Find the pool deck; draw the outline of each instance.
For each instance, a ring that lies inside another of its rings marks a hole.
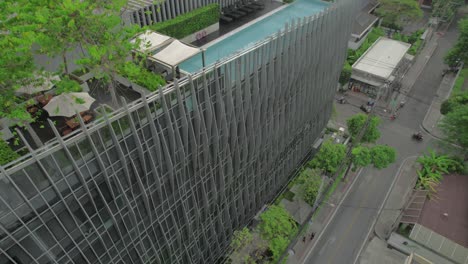
[[[252,13],[245,16],[239,19],[235,20],[230,23],[226,24],[220,24],[219,30],[208,35],[204,38],[196,41],[190,44],[198,47],[207,48],[245,28],[258,21],[279,11],[284,8],[288,6],[288,5],[278,1],[272,0],[264,0],[265,8]]]

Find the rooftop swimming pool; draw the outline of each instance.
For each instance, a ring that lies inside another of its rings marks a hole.
[[[296,0],[284,8],[270,15],[267,14],[264,18],[226,38],[208,47],[205,52],[206,64],[207,66],[238,51],[249,47],[284,28],[285,23],[293,20],[294,19],[308,17],[323,10],[328,4],[319,0]],[[202,61],[201,56],[196,56],[181,64],[180,67],[184,71],[192,73],[202,69]]]

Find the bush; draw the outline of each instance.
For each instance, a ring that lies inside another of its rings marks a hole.
[[[173,19],[155,24],[150,27],[151,29],[163,34],[176,38],[180,39],[205,28],[209,26],[218,22],[220,14],[219,11],[219,4],[211,4],[206,6],[199,8],[187,13],[180,15]]]
[[[355,51],[348,49],[348,64],[353,65],[357,59],[363,55],[376,40],[380,37],[385,35],[385,32],[380,28],[373,28],[371,32],[368,35],[366,39],[362,44],[359,49],[355,50]]]
[[[454,110],[455,108],[468,104],[468,91],[464,91],[466,92],[459,93],[455,93],[448,99],[443,102],[440,109],[441,114],[446,115]]]
[[[247,227],[242,228],[244,229],[234,231],[232,240],[231,241],[230,247],[235,251],[239,249],[252,241],[253,237],[253,236],[250,231]]]
[[[345,61],[345,63],[339,79],[339,83],[342,85],[343,85],[349,82],[352,72],[352,68],[348,61]]]
[[[290,236],[297,234],[297,226],[296,222],[292,219],[291,215],[281,206],[272,205],[264,212],[260,215],[261,221],[258,227],[260,231],[261,237],[269,242],[269,249],[273,256],[272,262],[276,262],[281,255],[287,247],[290,241]]]
[[[19,154],[12,150],[8,144],[4,140],[0,140],[0,165],[4,165],[10,162],[15,160],[20,157]]]
[[[332,174],[336,172],[341,163],[345,157],[346,153],[346,147],[342,144],[334,144],[331,140],[327,140],[327,141],[323,143],[318,153],[308,164],[309,167],[319,169],[330,174]]]
[[[468,77],[468,68],[463,68],[465,69],[462,69],[458,77],[455,82],[452,92],[452,94],[459,94],[462,89],[464,83]]]
[[[128,62],[118,68],[118,72],[123,76],[127,78],[131,81],[151,91],[156,91],[160,86],[164,86],[166,83],[162,76],[151,72],[145,68],[142,67],[132,62]]]
[[[320,174],[316,173],[312,173],[305,181],[301,188],[302,193],[304,201],[308,203],[309,205],[313,206],[318,195],[318,194],[322,180]]]

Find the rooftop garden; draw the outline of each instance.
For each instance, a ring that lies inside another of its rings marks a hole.
[[[5,0],[0,9],[0,66],[0,107],[1,135],[4,141],[2,148],[9,147],[15,150],[24,149],[25,145],[14,131],[18,127],[33,148],[39,147],[55,137],[47,119],[51,119],[53,124],[62,136],[70,135],[81,126],[75,114],[79,112],[85,123],[92,122],[97,114],[93,109],[104,104],[110,106],[114,109],[121,107],[123,102],[119,99],[122,95],[129,102],[141,97],[137,92],[117,81],[116,76],[120,75],[150,91],[154,91],[165,84],[165,80],[158,74],[147,69],[138,61],[128,61],[129,56],[139,43],[130,42],[142,29],[137,26],[122,26],[120,10],[125,6],[126,1],[99,2],[85,1],[78,5],[72,2],[61,5],[51,5],[45,6],[26,0]],[[39,55],[47,58],[40,60],[33,59]],[[104,12],[94,12],[99,8]]]

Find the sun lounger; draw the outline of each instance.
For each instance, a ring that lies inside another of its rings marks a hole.
[[[233,18],[226,16],[222,14],[220,16],[220,22],[225,23],[229,23],[233,21]]]
[[[243,0],[247,2],[249,2],[247,3],[251,6],[255,6],[261,9],[263,9],[265,6],[263,2],[264,1],[252,0]]]
[[[247,13],[244,12],[236,9],[234,6],[229,6],[227,9],[230,13],[234,13],[242,16],[245,16]]]
[[[230,9],[225,8],[224,10],[223,8],[223,12],[225,16],[230,17],[234,19],[238,19],[244,16],[245,15],[242,15],[236,12],[232,12]]]
[[[235,7],[238,9],[236,10],[239,10],[243,12],[250,13],[254,12],[255,10],[243,5],[239,5]]]
[[[264,9],[264,4],[260,2],[251,1],[247,0],[243,0],[242,3],[243,5],[247,7],[255,10],[259,10]]]

